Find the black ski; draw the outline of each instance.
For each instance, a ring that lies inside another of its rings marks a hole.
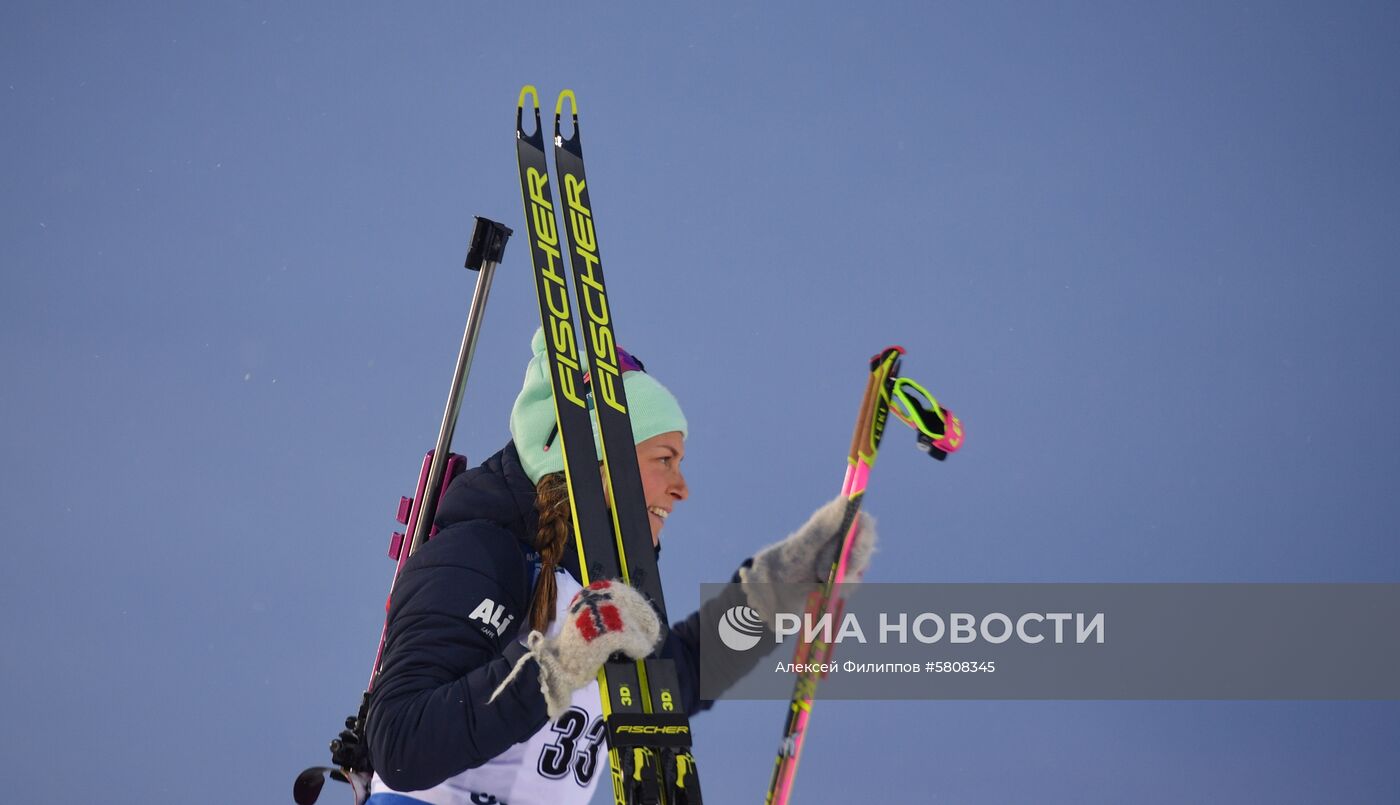
[[[658,610],[664,632],[667,622],[634,447],[585,180],[573,92],[562,93],[556,108],[556,157],[573,246],[570,251],[583,321],[582,328],[592,374],[591,398],[598,415],[608,487],[615,505],[609,510],[603,496],[604,481],[596,464],[588,390],[585,385],[563,262],[566,239],[558,226],[549,181],[537,91],[528,85],[520,93],[516,123],[520,179],[559,428],[559,446],[563,451],[577,546],[585,586],[595,580],[621,578],[644,593]],[[680,697],[674,665],[668,660],[653,658],[642,661],[611,661],[599,672],[615,799],[618,805],[648,804],[691,805],[702,802],[691,753],[689,720],[678,706]],[[566,143],[558,131],[564,98],[573,108],[573,135]],[[534,133],[524,130],[527,97],[533,103]]]
[[[586,180],[576,98],[566,89],[557,100],[554,126],[555,163],[575,283],[594,391],[594,409],[599,423],[606,475],[611,484],[613,520],[624,580],[644,593],[658,610],[665,635],[668,622],[661,580],[656,560],[618,355],[614,323],[607,295],[594,218]],[[688,719],[677,704],[682,700],[673,661],[653,657],[642,662],[644,708],[654,716],[652,723],[669,722],[685,742],[660,749],[664,786],[677,785],[687,798],[673,801],[700,802],[699,785],[690,748]],[[561,127],[565,100],[569,102],[572,134],[565,140]],[[628,739],[614,730],[609,741],[620,742]]]

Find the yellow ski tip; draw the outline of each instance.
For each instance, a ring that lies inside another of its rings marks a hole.
[[[566,97],[569,102],[572,116],[577,116],[578,112],[575,93],[569,89],[565,89],[560,94],[557,101],[555,115],[557,120],[561,115]]]
[[[532,105],[535,110],[539,110],[539,97],[537,89],[534,85],[526,84],[521,89],[518,102],[518,109],[524,110],[527,96],[533,99]]]

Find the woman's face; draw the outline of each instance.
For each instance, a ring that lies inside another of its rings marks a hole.
[[[654,546],[659,546],[659,534],[676,503],[688,498],[688,488],[680,467],[685,453],[683,436],[678,430],[654,436],[637,444],[636,450]]]

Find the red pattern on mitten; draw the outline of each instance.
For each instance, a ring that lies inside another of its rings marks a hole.
[[[540,689],[545,698],[549,717],[555,720],[569,707],[573,692],[596,680],[599,668],[614,654],[621,653],[632,659],[640,659],[651,653],[659,638],[661,626],[655,610],[643,595],[623,582],[600,580],[581,590],[570,600],[566,616],[557,635],[547,637],[539,631],[531,632],[526,641],[530,650],[518,660],[515,667],[492,694],[493,701],[518,676],[526,661],[532,659],[539,664]]]
[[[570,604],[569,611],[574,617],[575,625],[584,641],[590,642],[605,634],[622,631],[624,627],[622,616],[616,606],[612,604],[611,582],[603,580],[592,583],[575,595]]]

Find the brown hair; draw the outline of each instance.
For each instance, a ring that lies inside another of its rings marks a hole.
[[[557,604],[557,587],[555,572],[572,535],[570,502],[567,483],[563,471],[542,476],[536,487],[536,507],[538,514],[538,525],[534,547],[540,552],[541,565],[529,612],[530,629],[542,632],[546,631],[553,618]]]

